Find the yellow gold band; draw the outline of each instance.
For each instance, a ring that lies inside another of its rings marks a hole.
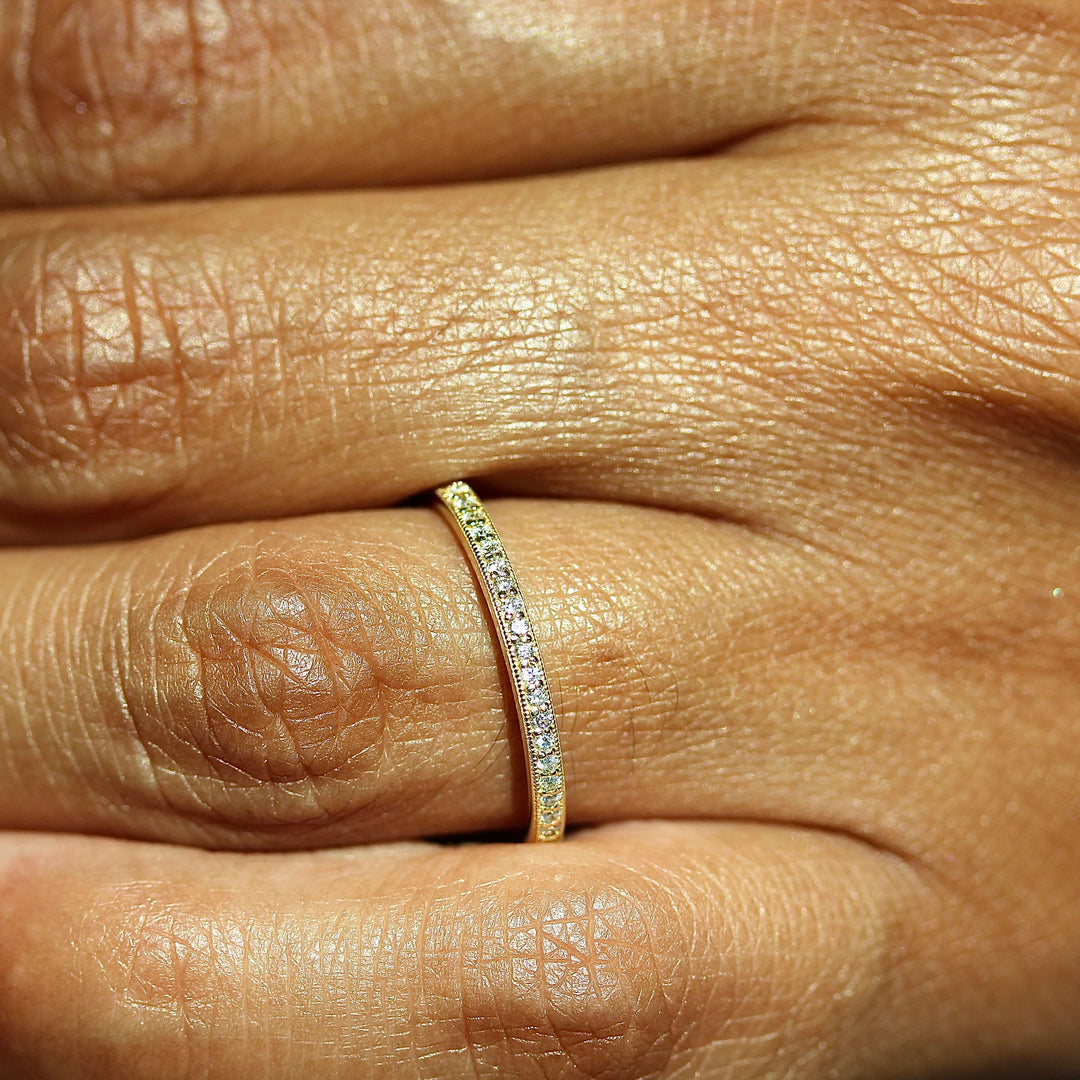
[[[561,748],[547,676],[521,591],[502,541],[479,497],[467,482],[457,481],[434,491],[467,556],[489,610],[512,689],[525,750],[531,805],[531,819],[527,840],[547,842],[559,840],[564,835],[566,815],[565,780]]]

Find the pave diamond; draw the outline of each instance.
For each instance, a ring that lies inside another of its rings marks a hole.
[[[550,754],[549,755],[539,758],[537,762],[537,767],[540,773],[549,775],[553,775],[558,773],[560,769],[560,760],[558,755]]]
[[[521,595],[515,595],[506,599],[503,605],[503,609],[508,618],[515,618],[524,614],[524,603]]]
[[[531,685],[537,683],[541,680],[543,674],[539,666],[532,664],[522,666],[521,673],[521,677],[526,683]]]
[[[538,711],[530,715],[528,719],[528,724],[531,731],[536,734],[550,733],[554,728],[554,717],[550,708],[546,708]]]
[[[490,579],[491,585],[494,591],[497,595],[503,595],[509,593],[514,589],[515,585],[513,578],[510,574],[505,573],[492,574]]]
[[[519,661],[524,663],[532,660],[535,656],[535,647],[531,642],[527,641],[517,643],[516,651]]]
[[[529,705],[535,709],[541,709],[550,704],[550,696],[546,687],[542,685],[534,688],[529,691],[527,699]]]
[[[557,744],[553,735],[546,732],[534,735],[533,742],[533,746],[537,753],[542,754],[549,754],[557,749]]]
[[[537,778],[537,788],[541,794],[556,794],[561,793],[561,778],[557,775],[542,775]]]
[[[512,636],[516,638],[523,638],[528,636],[530,627],[528,621],[523,618],[517,618],[510,623],[509,631]]]
[[[561,806],[562,800],[562,796],[560,792],[554,792],[552,793],[543,793],[539,795],[539,803],[542,808],[548,810],[558,810]]]

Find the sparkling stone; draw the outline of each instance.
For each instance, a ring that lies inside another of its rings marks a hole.
[[[546,687],[539,686],[529,691],[527,698],[528,704],[535,709],[540,709],[550,704],[550,696]]]
[[[493,535],[486,534],[477,543],[477,552],[482,562],[494,559],[501,555],[502,549],[500,545]]]
[[[527,636],[529,631],[529,624],[525,619],[517,618],[512,621],[509,628],[511,635],[515,638],[523,638]]]
[[[537,780],[537,785],[538,791],[542,794],[558,794],[561,790],[561,777],[557,775],[540,775]]]
[[[537,767],[540,773],[550,775],[558,773],[560,766],[560,760],[558,755],[550,754],[539,759],[537,763]]]
[[[484,568],[486,572],[492,575],[505,575],[510,573],[510,565],[507,559],[501,556],[496,556],[492,558],[484,560]]]
[[[538,665],[528,664],[521,667],[521,678],[528,684],[533,684],[539,682],[542,676],[541,670]]]
[[[524,603],[521,595],[516,595],[506,599],[503,606],[503,610],[510,619],[524,614]]]
[[[514,590],[515,585],[513,577],[508,573],[491,575],[490,580],[491,586],[494,592],[498,595],[504,595]]]
[[[539,797],[540,806],[544,809],[558,811],[562,801],[561,795],[557,792],[552,793],[542,793]]]
[[[542,825],[550,827],[558,825],[561,817],[560,812],[556,809],[542,809],[539,818]]]
[[[553,735],[547,732],[543,732],[534,736],[533,743],[536,752],[540,754],[551,754],[556,748],[556,741]]]
[[[530,730],[535,734],[547,733],[553,730],[554,726],[554,716],[551,708],[546,708],[537,711],[529,716],[528,723]]]
[[[516,650],[518,658],[523,664],[533,659],[535,655],[535,648],[533,644],[528,641],[517,643]]]
[[[556,840],[560,834],[557,826],[541,826],[539,833],[540,838],[546,840]]]

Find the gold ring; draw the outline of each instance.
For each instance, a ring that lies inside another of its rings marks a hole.
[[[503,542],[477,493],[465,481],[457,481],[434,491],[466,554],[488,609],[511,686],[525,751],[532,815],[526,840],[546,842],[561,840],[565,830],[566,812],[565,779],[562,754],[548,680],[523,597]]]

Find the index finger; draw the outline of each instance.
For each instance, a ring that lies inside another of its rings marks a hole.
[[[0,205],[458,180],[527,173],[643,158],[702,152],[784,127],[816,126],[822,120],[874,121],[928,93],[950,101],[950,88],[926,73],[928,55],[997,48],[990,15],[980,5],[869,0],[834,5],[782,0],[767,4],[730,0],[607,0],[539,0],[526,6],[511,0],[408,0],[390,5],[338,0],[257,4],[242,0],[14,0],[0,18]]]

